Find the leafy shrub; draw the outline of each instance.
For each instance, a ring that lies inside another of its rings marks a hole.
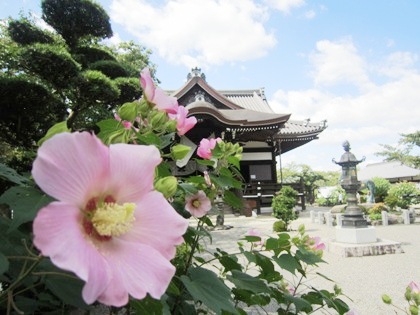
[[[369,216],[370,219],[373,220],[381,220],[382,218],[382,217],[381,213],[370,213]]]
[[[283,186],[276,196],[272,199],[273,216],[279,219],[283,220],[287,228],[290,221],[297,219],[298,215],[293,209],[296,205],[297,201],[298,192],[289,186]]]
[[[11,38],[16,42],[20,44],[25,45],[36,43],[42,43],[49,44],[54,42],[52,35],[45,31],[33,25],[27,18],[23,18],[19,20],[10,20],[8,27],[8,31]]]
[[[376,203],[373,207],[368,210],[368,213],[371,214],[381,214],[383,210],[384,211],[388,211],[388,209],[385,205],[384,203]]]
[[[416,187],[414,183],[403,182],[401,183],[393,184],[389,190],[388,195],[385,199],[385,203],[392,209],[396,207],[400,207],[406,209],[415,202],[415,196],[420,193]]]
[[[122,65],[116,61],[108,60],[101,60],[93,63],[89,65],[89,69],[92,70],[96,70],[101,72],[110,78],[113,79],[120,77],[128,77],[129,75],[125,68]]]
[[[276,232],[282,232],[287,231],[287,227],[284,221],[280,220],[278,220],[273,223],[273,231]]]
[[[379,202],[383,202],[385,198],[388,194],[388,192],[391,186],[391,183],[386,179],[378,177],[376,177],[371,180],[374,182],[375,186],[375,199]]]

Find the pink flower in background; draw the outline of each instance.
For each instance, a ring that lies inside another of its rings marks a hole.
[[[212,154],[211,149],[212,151],[215,147],[217,142],[223,141],[219,138],[215,139],[213,138],[209,139],[205,138],[203,138],[200,142],[199,146],[197,150],[197,155],[202,158],[210,160],[212,156]]]
[[[259,231],[256,229],[253,228],[249,230],[246,235],[249,236],[256,236],[261,238],[261,240],[259,241],[253,242],[254,244],[259,245],[264,245],[264,241],[262,239],[260,231]]]
[[[154,170],[161,161],[160,153],[155,147],[123,144],[117,144],[107,147],[95,136],[86,132],[82,133],[61,133],[48,140],[39,148],[37,157],[34,162],[32,174],[36,182],[43,191],[58,200],[49,204],[38,212],[33,225],[35,246],[56,265],[62,269],[72,271],[85,282],[82,293],[84,299],[88,305],[96,301],[107,305],[122,306],[128,303],[129,295],[137,299],[143,299],[148,293],[157,300],[163,295],[175,273],[175,268],[169,261],[175,256],[176,246],[184,241],[182,237],[189,223],[179,215],[159,192],[153,190]]]
[[[324,243],[320,242],[320,237],[311,237],[309,240],[309,246],[314,250],[325,250],[326,247]]]
[[[408,286],[409,286],[413,294],[414,293],[420,293],[420,289],[416,282],[412,281],[413,282],[410,282]]]
[[[204,192],[204,191],[199,190],[197,193],[186,198],[186,202],[185,209],[189,212],[195,217],[200,218],[206,215],[211,208],[212,207],[210,199],[208,198]]]
[[[114,118],[118,121],[123,125],[125,129],[131,129],[132,125],[132,123],[128,121],[124,120],[121,119],[118,114],[114,114]]]
[[[177,114],[178,110],[178,102],[176,98],[168,95],[161,89],[158,87],[156,87],[151,77],[150,72],[148,68],[144,68],[141,72],[140,80],[140,84],[143,90],[143,94],[146,99],[150,102],[155,104],[158,109],[166,112],[172,114]]]
[[[188,113],[188,109],[187,109],[183,106],[179,106],[176,114],[171,114],[170,112],[169,116],[170,118],[177,121],[177,127],[178,135],[182,136],[183,135],[193,128],[197,122],[197,119],[194,117],[189,117],[187,118]]]

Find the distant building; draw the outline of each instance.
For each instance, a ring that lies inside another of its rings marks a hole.
[[[181,142],[192,147],[194,151],[202,138],[219,137],[225,140],[241,144],[244,149],[243,158],[241,162],[241,172],[246,182],[259,181],[277,182],[276,168],[276,157],[318,138],[318,135],[327,128],[326,121],[311,124],[309,119],[302,121],[290,120],[291,114],[279,114],[274,112],[269,105],[262,88],[246,90],[229,90],[217,91],[206,82],[205,75],[196,67],[188,75],[186,84],[176,91],[167,91],[167,93],[177,98],[180,105],[185,106],[189,111],[189,115],[196,117],[198,121],[197,125],[181,139]],[[201,168],[191,160],[179,162],[174,170],[177,175],[187,175]]]
[[[388,180],[392,183],[405,181],[412,182],[420,182],[420,170],[413,168],[407,166],[398,161],[392,161],[390,162],[382,162],[369,164],[364,168],[358,171],[358,179],[361,181],[365,181],[377,177],[384,178]]]

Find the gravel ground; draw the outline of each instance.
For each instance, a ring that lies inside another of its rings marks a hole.
[[[328,263],[320,264],[316,270],[336,282],[350,299],[343,298],[345,302],[360,315],[404,314],[400,311],[396,313],[394,308],[384,304],[381,299],[381,295],[385,293],[391,296],[395,304],[406,309],[407,304],[404,298],[405,287],[412,281],[420,282],[420,223],[416,222],[415,224],[407,225],[376,226],[376,236],[381,239],[401,242],[403,253],[374,256],[354,257],[346,258],[335,252],[324,251],[323,259]],[[272,230],[272,225],[275,219],[269,215],[261,215],[257,217],[250,217],[225,215],[225,224],[233,227],[227,230],[216,230],[212,232],[213,242],[208,249],[218,247],[229,252],[237,251],[236,241],[243,236],[252,228],[259,230],[263,236],[273,235]],[[309,215],[309,210],[325,211],[325,208],[311,208],[302,212],[300,218],[292,222],[291,227],[295,231],[300,224],[304,224],[307,232],[310,236],[319,236],[326,245],[335,239],[335,227],[330,227],[311,222]],[[307,284],[332,291],[332,283],[318,276],[310,278]],[[323,311],[316,314],[331,314],[331,312]]]

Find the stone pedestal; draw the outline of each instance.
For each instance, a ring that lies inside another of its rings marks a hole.
[[[378,239],[376,243],[360,244],[348,244],[337,242],[334,240],[328,243],[328,251],[333,252],[343,257],[358,257],[379,255],[392,254],[400,254],[404,252],[401,246],[401,243],[388,240]]]
[[[341,243],[352,244],[360,244],[373,243],[377,242],[376,234],[374,227],[369,226],[361,228],[348,228],[340,226],[336,226],[336,241]]]

